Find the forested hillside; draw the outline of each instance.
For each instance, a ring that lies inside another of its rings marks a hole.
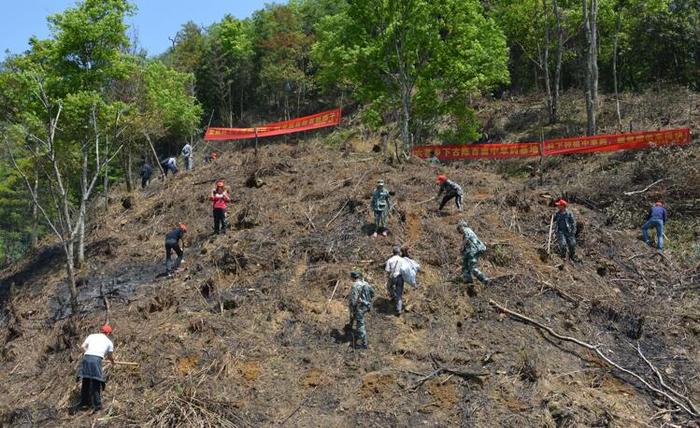
[[[696,135],[700,124],[700,2],[696,0],[296,0],[267,6],[244,19],[226,15],[208,27],[186,21],[166,52],[145,52],[129,35],[127,19],[137,8],[126,0],[83,0],[46,20],[51,36],[31,39],[28,51],[4,57],[0,67],[0,425],[15,426],[311,426],[695,426],[700,398],[699,243],[700,186],[697,140],[687,146],[603,154],[543,157],[537,160],[455,161],[436,166],[410,155],[417,145],[492,144],[643,130],[690,128]],[[115,353],[132,365],[110,367],[103,412],[78,413],[74,376],[81,342],[107,315],[114,328]],[[203,141],[204,130],[210,126],[247,128],[336,108],[343,109],[343,122],[334,129],[263,139],[256,143]],[[384,286],[384,263],[394,243],[404,245],[422,265],[419,288],[407,290],[406,313],[395,317]],[[354,337],[345,327],[351,270],[360,270],[378,291],[374,309],[368,315],[369,350],[354,349]],[[579,263],[563,261],[549,249],[553,203],[566,197],[579,222]],[[468,287],[460,281],[460,237],[454,227],[466,219],[488,246],[480,265],[495,281],[489,285]],[[648,208],[663,199],[670,211],[664,252],[648,249],[638,238]],[[173,277],[163,276],[163,236],[180,222],[189,224],[183,269]],[[372,237],[372,186],[385,179],[392,198],[388,237]],[[221,178],[231,191],[228,234],[212,235],[211,187]],[[437,212],[435,178],[442,173],[464,186],[464,211]],[[195,169],[164,177],[161,160],[180,156],[186,142],[194,149]],[[141,187],[140,170],[145,161],[152,165],[153,179]],[[521,316],[529,316],[554,332],[535,327]],[[604,361],[607,356],[645,381]],[[587,349],[561,335],[591,344]]]

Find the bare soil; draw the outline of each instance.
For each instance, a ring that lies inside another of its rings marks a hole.
[[[261,147],[257,160],[251,149],[230,150],[219,160],[130,196],[114,191],[105,213],[90,227],[89,263],[81,275],[80,314],[70,314],[61,253],[45,249],[2,272],[3,306],[0,336],[0,425],[5,426],[404,426],[698,426],[691,418],[632,378],[607,366],[594,354],[498,312],[488,303],[491,299],[542,322],[560,333],[600,346],[610,358],[652,380],[654,375],[635,350],[637,343],[670,385],[700,403],[700,281],[697,214],[700,200],[698,147],[547,159],[543,184],[539,184],[536,162],[456,162],[436,169],[416,159],[394,166],[370,149],[380,138],[350,139],[345,152],[325,145],[321,139]],[[103,412],[77,412],[76,369],[81,357],[79,343],[105,320],[103,296],[109,298],[117,359],[140,365],[110,367]],[[407,312],[396,318],[387,297],[383,267],[393,244],[406,245],[422,266],[419,288],[406,288]],[[580,265],[545,252],[553,200],[565,195],[582,227],[579,242]],[[362,270],[379,293],[367,320],[369,350],[352,350],[346,302],[352,269]],[[455,228],[459,218],[466,218],[489,248],[479,265],[496,283],[469,289],[459,282],[461,237]],[[650,203],[663,196],[670,209],[667,249],[662,256],[639,240],[639,228]],[[372,239],[369,202],[374,182],[384,178],[395,202],[388,237]],[[184,269],[172,278],[163,277],[163,235],[181,221],[188,222]],[[226,235],[213,236],[209,192],[217,178],[224,178],[234,199],[228,213],[231,228]],[[465,187],[465,211],[459,213],[452,204],[439,214],[436,199],[418,205],[436,194],[435,176],[441,171]],[[530,108],[527,101],[493,101],[483,106],[480,117],[496,114],[505,125]],[[438,366],[478,374],[474,379],[445,373],[420,382]],[[644,127],[665,114],[629,112]],[[646,192],[626,197],[622,192],[641,189],[660,178],[665,180]],[[683,126],[683,118],[670,117],[666,126]],[[521,135],[536,131],[519,125]]]

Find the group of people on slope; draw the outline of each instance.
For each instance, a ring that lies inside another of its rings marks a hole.
[[[159,161],[160,165],[165,176],[167,177],[168,173],[175,175],[178,173],[178,166],[176,156],[167,156]],[[146,188],[150,182],[153,172],[153,167],[148,159],[144,159],[144,161],[139,172],[141,179],[141,185],[142,189]],[[181,150],[181,154],[183,157],[186,171],[191,171],[193,168],[194,157],[192,144],[186,143]],[[205,164],[216,160],[218,156],[217,152],[213,151],[204,157]]]
[[[227,221],[227,213],[228,203],[232,200],[229,192],[225,187],[224,179],[220,179],[215,182],[215,186],[208,198],[212,203],[212,215],[214,224],[213,228],[214,234],[218,235],[225,234],[228,226]],[[166,234],[165,239],[165,250],[166,256],[165,260],[166,274],[170,275],[175,271],[180,268],[183,260],[183,246],[181,243],[187,231],[187,223],[179,223],[176,227]],[[174,264],[171,263],[172,251],[176,252],[177,258]]]
[[[387,277],[387,292],[398,316],[403,313],[403,299],[404,285],[408,284],[418,288],[417,275],[420,270],[420,265],[409,256],[407,248],[396,245],[392,249],[392,255],[384,264]],[[353,271],[349,274],[354,281],[348,297],[348,307],[350,319],[346,327],[353,332],[353,346],[358,349],[367,349],[368,345],[365,318],[366,313],[370,311],[375,294],[374,288],[364,279],[359,271]]]
[[[416,262],[404,256],[401,246],[393,246],[393,256],[385,262],[385,268],[387,275],[387,290],[398,316],[403,312],[403,292],[407,274],[412,276],[411,284],[416,284],[415,277],[420,267]],[[364,316],[370,310],[374,292],[372,286],[363,279],[360,272],[354,271],[350,275],[355,280],[349,297],[350,329],[356,322],[357,330],[355,347],[367,349],[367,337]],[[461,251],[462,261],[462,280],[468,284],[473,284],[474,277],[485,285],[489,285],[492,281],[477,267],[479,257],[486,252],[486,246],[469,226],[468,222],[463,219],[458,222],[457,228],[463,239]],[[559,247],[559,253],[562,258],[580,262],[576,254],[576,245],[577,225],[573,214],[568,208],[568,202],[563,198],[555,201],[556,211],[553,215],[552,220]],[[372,194],[371,205],[375,220],[373,237],[388,235],[387,221],[391,207],[390,192],[386,189],[384,180],[379,180]],[[642,229],[642,237],[645,243],[649,244],[649,228],[656,228],[657,248],[660,252],[663,248],[664,228],[667,218],[667,214],[663,202],[658,200],[650,210]],[[447,178],[443,173],[437,176],[438,198],[444,193],[437,210],[442,210],[449,201],[453,199],[458,210],[462,211],[463,190],[459,184]],[[438,159],[428,159],[433,164],[440,164]]]
[[[96,410],[101,409],[101,392],[104,388],[106,380],[102,368],[103,358],[113,362],[114,345],[109,337],[112,333],[112,327],[105,323],[99,333],[89,335],[81,345],[84,354],[77,376],[82,381],[80,406],[84,408],[92,406]],[[407,249],[396,245],[392,247],[392,255],[383,265],[387,276],[387,291],[398,317],[404,311],[403,294],[406,283],[418,288],[417,275],[421,267],[416,261],[410,258]],[[350,320],[347,326],[353,333],[353,346],[359,349],[368,349],[365,315],[371,310],[376,291],[363,277],[359,271],[355,270],[349,274],[353,282],[348,298]],[[486,247],[465,219],[460,219],[456,228],[462,236],[462,278],[465,283],[472,284],[475,277],[486,286],[492,282],[477,266],[479,257],[486,252]],[[568,209],[568,202],[562,198],[555,202],[557,210],[553,217],[560,255],[578,261],[576,254],[576,240],[577,226],[574,216]],[[375,216],[375,230],[372,236],[377,237],[379,233],[387,237],[387,220],[390,207],[390,193],[384,186],[384,180],[379,180],[372,196],[371,206]],[[187,231],[187,224],[181,223],[165,235],[166,272],[170,273],[179,268],[184,259],[181,243]],[[663,201],[658,200],[650,210],[642,227],[642,237],[645,243],[650,244],[649,229],[654,228],[656,232],[656,246],[659,251],[663,250],[665,224],[667,220],[667,213]],[[223,180],[217,180],[209,198],[212,203],[215,235],[225,233],[227,204],[232,200]],[[445,194],[437,209],[441,211],[450,199],[455,199],[456,208],[461,211],[463,192],[459,185],[442,174],[436,179],[439,185],[438,196]],[[178,256],[173,265],[171,260],[173,251]]]
[[[374,214],[374,230],[372,237],[376,238],[380,234],[387,237],[388,231],[387,224],[390,211],[393,207],[391,203],[391,192],[385,186],[384,180],[379,179],[372,194],[371,203],[371,209]],[[454,199],[457,210],[462,211],[462,206],[463,191],[461,186],[455,182],[449,179],[443,173],[437,177],[437,184],[439,185],[437,197],[439,198],[444,192],[444,196],[438,206],[438,211],[441,211],[450,200]]]

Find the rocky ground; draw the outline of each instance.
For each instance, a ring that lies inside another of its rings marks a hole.
[[[344,151],[324,144],[324,138],[261,147],[257,159],[251,149],[228,150],[220,160],[131,195],[114,191],[103,215],[91,226],[88,264],[80,278],[80,313],[70,316],[60,252],[50,245],[1,273],[4,308],[0,338],[0,423],[4,426],[253,426],[283,424],[294,426],[695,426],[699,421],[633,377],[611,367],[592,351],[556,338],[495,308],[493,302],[532,318],[558,332],[598,346],[604,355],[659,387],[658,378],[638,352],[637,346],[673,389],[700,404],[700,250],[697,245],[699,196],[698,147],[547,159],[541,185],[535,161],[454,163],[436,168],[416,159],[394,166],[371,150],[378,138],[348,140]],[[110,367],[104,410],[95,414],[76,412],[75,369],[81,358],[79,342],[105,320],[104,296],[109,302],[117,358],[140,365]],[[395,243],[406,245],[421,264],[420,287],[406,292],[407,313],[395,317],[388,301],[382,265]],[[367,320],[370,350],[353,350],[348,332],[346,300],[350,269],[362,269],[379,293]],[[552,200],[565,195],[581,224],[579,265],[546,252]],[[492,286],[468,288],[459,282],[459,218],[467,218],[489,248],[481,263],[484,272],[497,279]],[[637,239],[645,211],[657,196],[667,199],[671,216],[667,250],[661,255]],[[368,206],[373,185],[379,177],[386,181],[395,201],[388,237],[372,239]],[[184,270],[173,278],[163,278],[163,235],[182,220],[189,224]],[[234,199],[229,210],[230,231],[214,237],[208,195],[216,178],[225,178]],[[440,171],[464,186],[466,210],[437,212],[435,176]],[[505,100],[483,107],[481,116],[498,115],[504,133],[523,115],[507,114]],[[626,196],[623,192],[639,190],[659,179],[664,180],[645,192]],[[663,126],[683,126],[681,118]],[[642,117],[663,117],[646,111]]]

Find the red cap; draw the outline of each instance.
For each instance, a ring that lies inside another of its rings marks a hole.
[[[186,232],[187,230],[187,224],[183,223],[179,223],[178,226],[180,229]]]
[[[659,200],[655,202],[655,205],[658,206],[663,206],[664,202],[663,204],[663,201]]]
[[[444,175],[439,175],[437,178],[437,183],[442,183],[446,181],[447,179],[448,178]]]
[[[216,187],[224,187],[224,180],[219,180],[217,181],[216,182]]]
[[[113,330],[112,331],[112,327],[108,324],[104,324],[100,329],[100,332],[106,334],[111,334]]]
[[[555,206],[564,206],[564,207],[568,205],[567,201],[563,199],[560,199],[555,202]]]

